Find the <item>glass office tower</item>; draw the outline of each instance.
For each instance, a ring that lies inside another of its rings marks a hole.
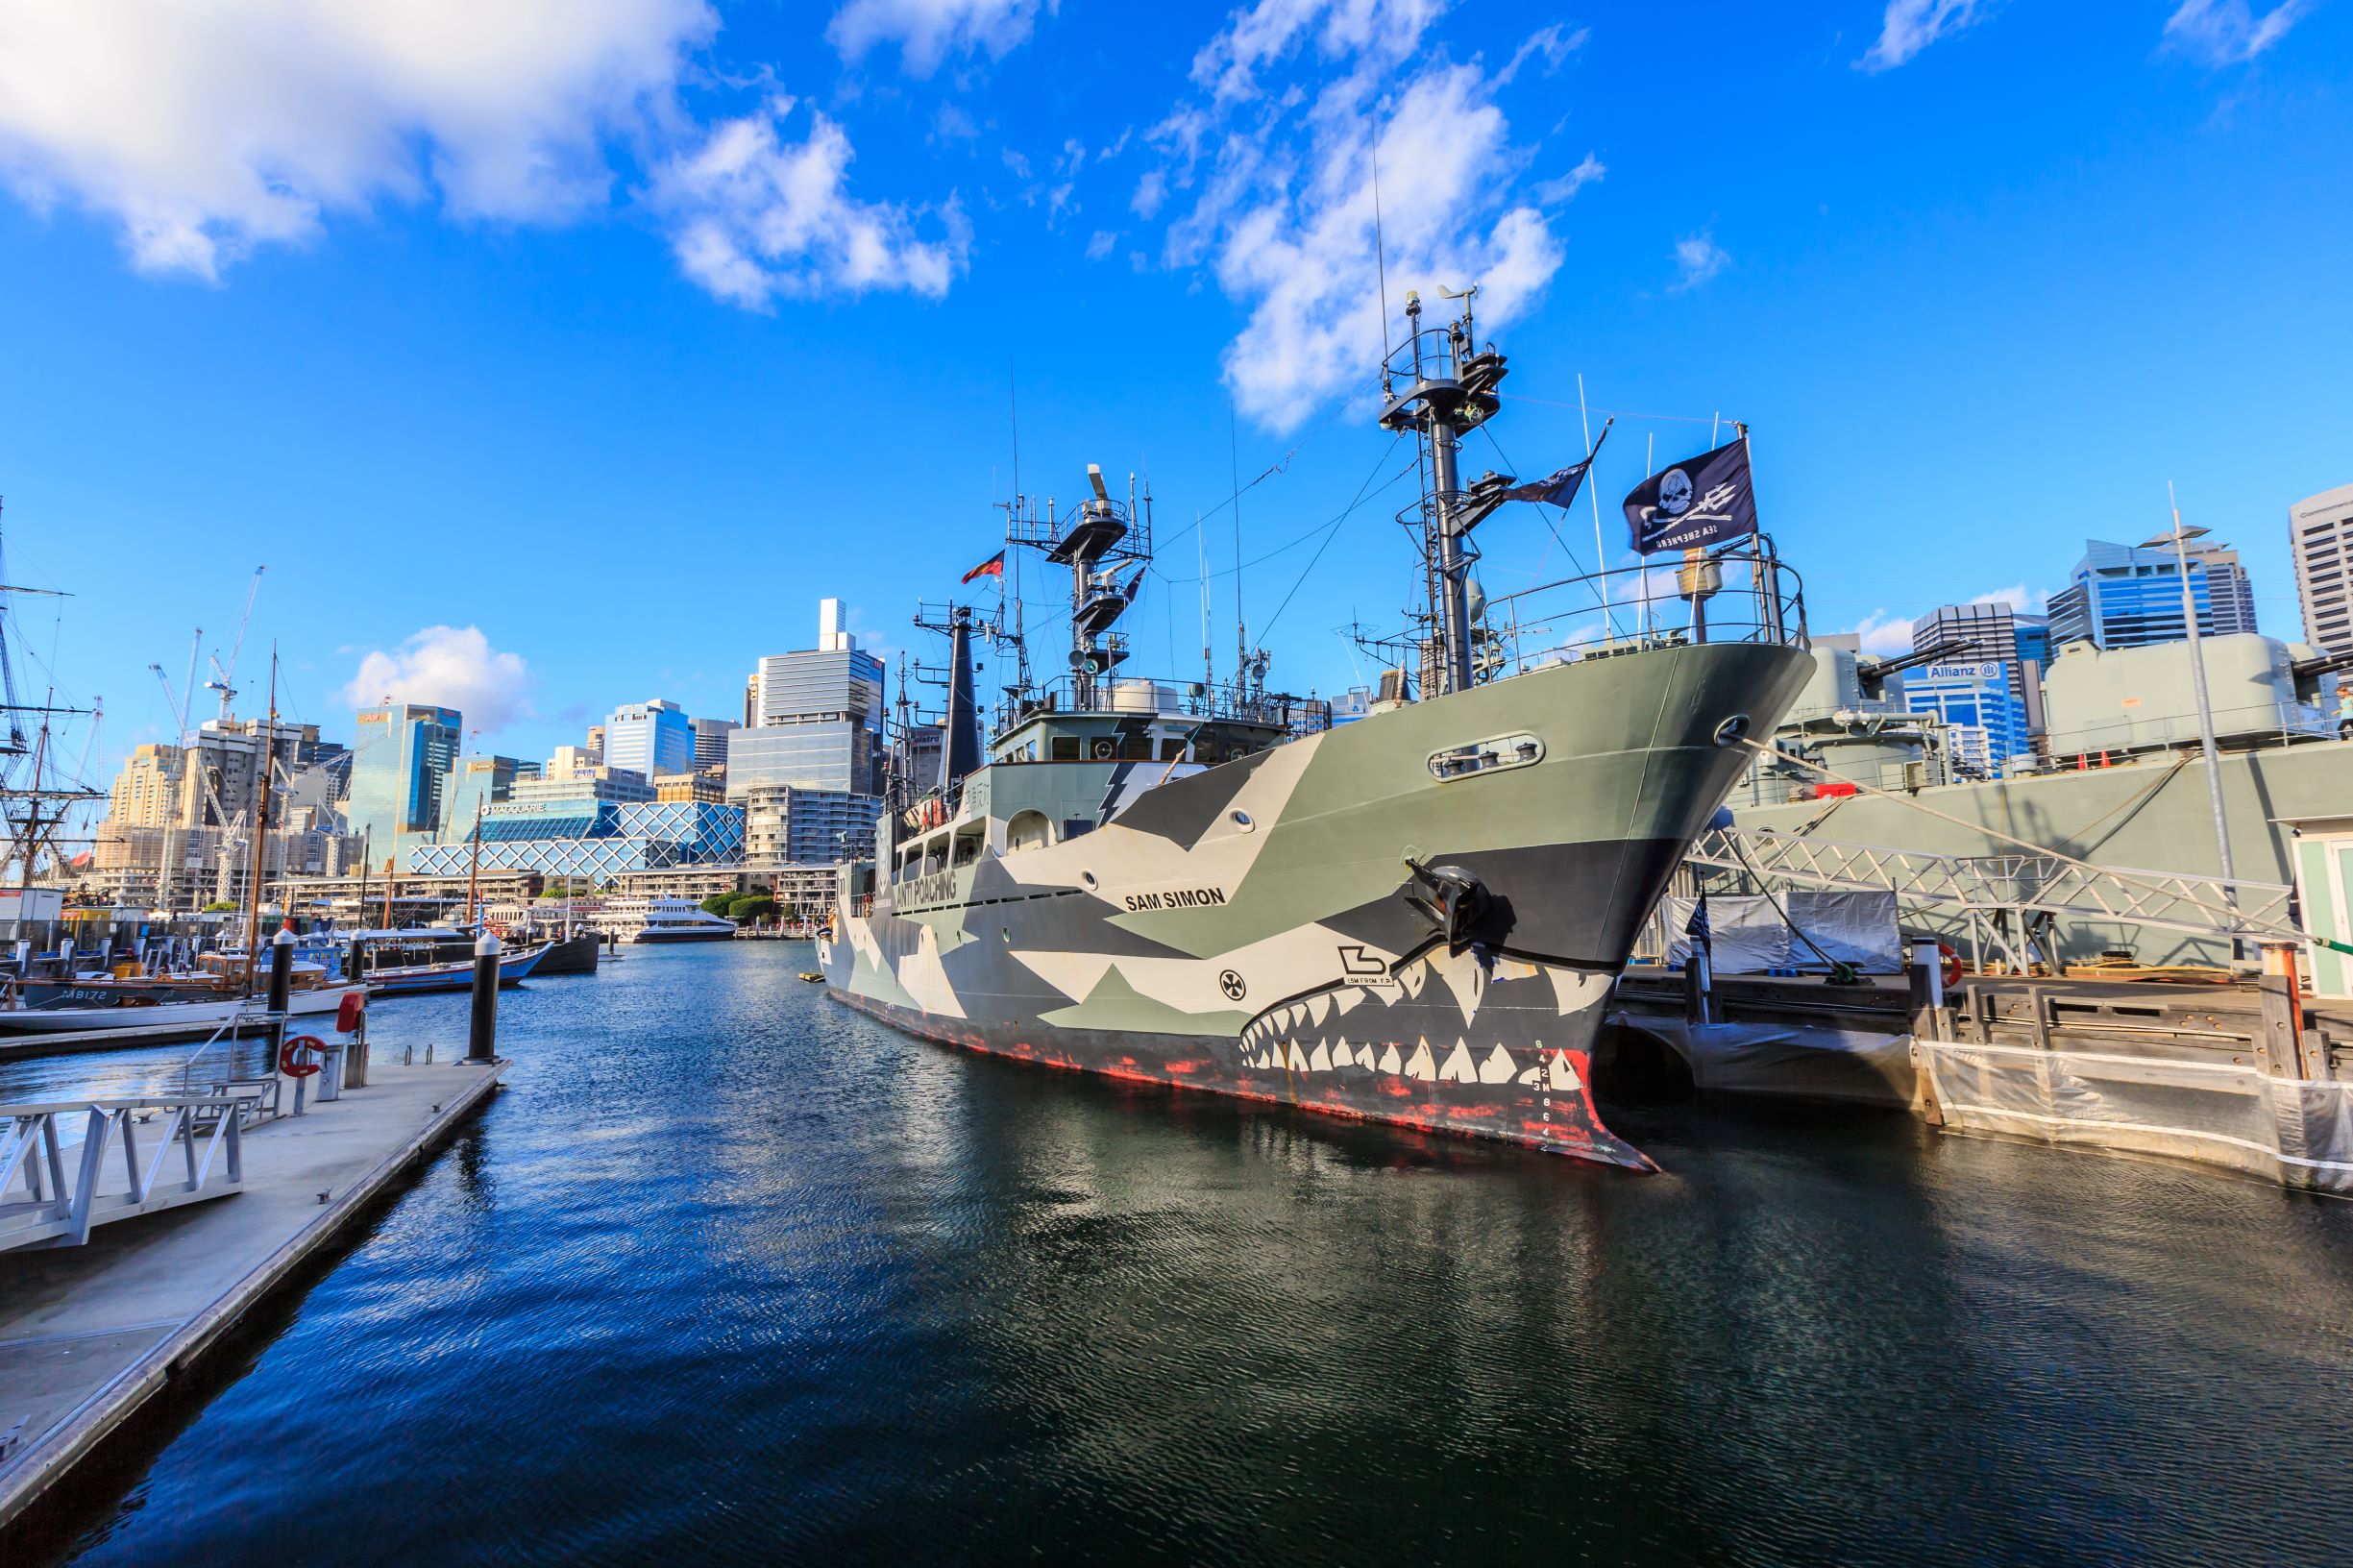
[[[360,711],[356,716],[350,788],[346,810],[349,833],[367,836],[367,851],[372,864],[380,869],[387,859],[404,866],[409,848],[431,842],[441,828],[445,794],[460,745],[461,715],[455,710],[421,704],[395,703]]]

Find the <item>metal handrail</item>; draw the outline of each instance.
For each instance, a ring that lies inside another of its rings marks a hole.
[[[1690,865],[1797,885],[1860,891],[1891,891],[1913,903],[1989,915],[2016,911],[2173,930],[2203,937],[2303,941],[2307,937],[2292,917],[2292,886],[2129,868],[2092,867],[2060,855],[2014,851],[1970,857],[1833,841],[1803,834],[1734,827],[1711,829],[1695,842],[1685,860]]]
[[[243,1000],[233,1014],[183,1062],[181,1071],[183,1093],[191,1092],[192,1070],[197,1062],[227,1035],[243,1023],[267,1021],[276,1016],[268,1012],[265,997],[250,996]],[[252,1005],[259,1001],[262,1005],[257,1011]]]
[[[0,1135],[0,1250],[24,1246],[84,1244],[93,1225],[183,1202],[222,1195],[242,1188],[242,1115],[220,1115],[207,1133],[197,1123],[202,1111],[257,1097],[223,1095],[147,1095],[0,1106],[7,1131]],[[124,1192],[100,1199],[99,1191],[109,1141],[121,1143],[127,1185]],[[79,1114],[86,1117],[78,1160],[68,1163],[59,1122]],[[139,1114],[169,1113],[149,1155],[142,1159],[137,1129]],[[163,1168],[177,1145],[184,1167],[179,1179],[166,1183]],[[26,1197],[11,1200],[6,1195],[21,1174]],[[225,1156],[225,1183],[212,1181],[215,1160]]]
[[[1704,643],[1757,643],[1808,648],[1802,575],[1765,549],[1744,546],[1708,554],[1695,562],[1678,566],[1647,564],[1584,573],[1487,599],[1482,615],[1486,669],[1493,679],[1559,662]],[[1714,583],[1695,599],[1683,590]]]

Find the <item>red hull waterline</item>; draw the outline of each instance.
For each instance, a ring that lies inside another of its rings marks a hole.
[[[1431,1133],[1499,1140],[1637,1172],[1655,1172],[1654,1162],[1606,1129],[1592,1099],[1590,1052],[1567,1047],[1536,1047],[1537,1066],[1496,1083],[1436,1066],[1429,1041],[1374,1041],[1352,1048],[1369,1064],[1362,1071],[1333,1070],[1310,1062],[1298,1041],[1270,1049],[1280,1070],[1259,1069],[1245,1062],[1240,1042],[1217,1038],[1010,1025],[919,1012],[831,986],[827,990],[836,1000],[907,1034],[932,1042],[1066,1070],[1087,1071],[1127,1082],[1214,1093]],[[1375,1061],[1406,1070],[1377,1070]]]

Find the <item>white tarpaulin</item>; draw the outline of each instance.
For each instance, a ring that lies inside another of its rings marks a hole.
[[[1894,893],[1792,889],[1777,895],[1791,919],[1823,952],[1866,973],[1900,974],[1904,965]],[[1761,894],[1717,894],[1706,899],[1713,970],[1721,974],[1755,973],[1779,968],[1825,968],[1824,961],[1793,932],[1772,900]],[[1660,901],[1669,935],[1668,963],[1686,963],[1690,945],[1687,930],[1696,899],[1669,896]]]

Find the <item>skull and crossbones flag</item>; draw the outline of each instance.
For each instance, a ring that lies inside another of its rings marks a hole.
[[[1643,554],[1675,550],[1702,549],[1726,540],[1755,534],[1757,527],[1746,434],[1733,442],[1673,466],[1644,481],[1626,497],[1622,506],[1630,527],[1633,551]]]

